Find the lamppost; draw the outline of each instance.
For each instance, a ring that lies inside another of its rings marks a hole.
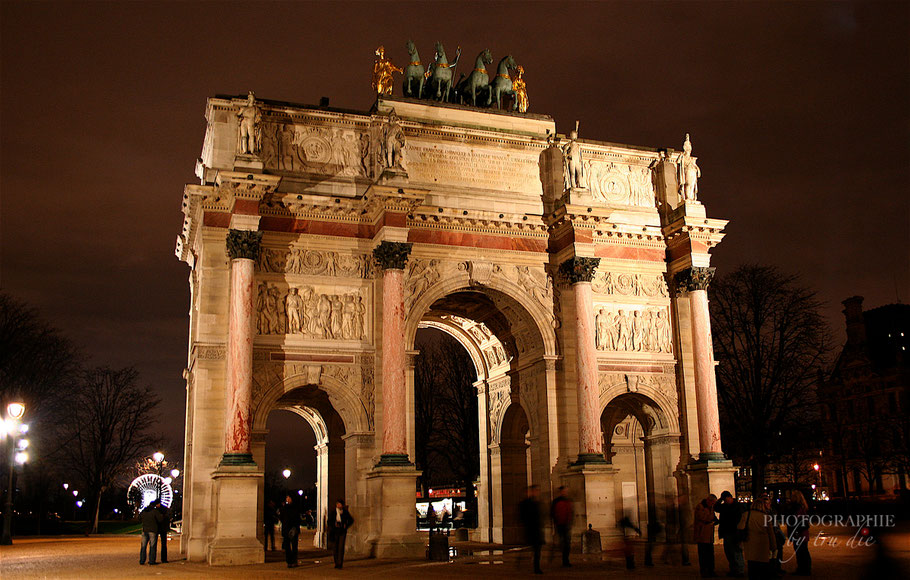
[[[821,483],[820,464],[816,462],[812,465],[817,475],[817,486],[817,490],[814,495],[818,495],[820,493]],[[812,498],[815,499],[817,498]]]
[[[155,463],[156,470],[156,474],[158,477],[156,485],[157,487],[157,495],[156,499],[160,501],[161,497],[162,487],[161,488],[162,480],[161,476],[165,455],[159,451],[160,452],[155,452],[152,456],[152,458]]]
[[[2,431],[8,447],[9,469],[9,476],[7,493],[4,510],[2,538],[0,538],[0,545],[12,545],[11,525],[12,521],[14,469],[16,463],[23,464],[28,460],[28,455],[25,450],[28,445],[28,439],[16,439],[28,432],[28,424],[20,422],[25,410],[25,404],[18,402],[8,403],[6,416],[2,422]]]

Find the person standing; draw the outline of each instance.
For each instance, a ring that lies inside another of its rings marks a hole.
[[[344,553],[347,531],[353,524],[354,520],[343,500],[339,499],[335,504],[335,508],[329,519],[329,540],[333,545],[333,549],[334,565],[337,570],[343,568]]]
[[[286,560],[288,568],[297,567],[299,534],[300,530],[300,513],[291,496],[287,494],[285,502],[278,511],[282,529],[283,549],[285,550]]]
[[[158,500],[154,500],[151,504],[144,509],[140,514],[140,519],[142,526],[141,548],[139,565],[144,565],[146,561],[146,550],[148,545],[148,557],[149,565],[156,565],[157,547],[157,543],[159,532],[159,527],[163,520],[162,516],[158,508],[159,504]]]
[[[802,492],[798,490],[795,490],[791,493],[789,514],[795,516],[797,521],[796,525],[788,526],[787,532],[789,536],[789,540],[793,543],[794,547],[797,564],[796,575],[811,575],[811,558],[808,547],[809,539],[808,515],[809,513],[808,504]]]
[[[772,577],[772,569],[770,559],[776,547],[776,540],[774,531],[769,520],[770,502],[766,494],[751,503],[751,508],[742,514],[737,528],[740,532],[744,557],[747,562],[748,576],[749,580],[766,580]]]
[[[573,516],[573,508],[571,500],[567,497],[567,489],[563,486],[558,487],[558,494],[551,504],[551,517],[558,540],[561,547],[562,555],[562,567],[570,567],[569,555],[571,546],[571,527]]]
[[[277,509],[274,501],[269,499],[264,511],[264,529],[265,533],[264,538],[264,548],[268,551],[269,539],[271,539],[271,550],[275,551],[275,527],[278,522]]]
[[[742,511],[737,501],[729,491],[725,491],[721,494],[720,501],[715,504],[714,510],[718,515],[719,520],[718,529],[718,535],[723,541],[724,551],[729,567],[728,577],[744,577],[745,565],[737,529]]]
[[[160,561],[160,563],[168,563],[167,545],[172,513],[170,509],[159,503],[158,509],[162,516],[162,520],[159,526]]]
[[[714,494],[710,494],[695,507],[693,528],[695,541],[697,545],[698,557],[701,577],[706,578],[715,577],[714,544],[715,533],[714,526],[718,523],[713,510],[717,498]]]
[[[525,542],[532,548],[533,556],[533,570],[535,574],[543,574],[540,564],[541,552],[543,541],[543,526],[540,501],[539,500],[539,488],[536,484],[527,488],[527,497],[519,503],[519,518],[524,531]]]

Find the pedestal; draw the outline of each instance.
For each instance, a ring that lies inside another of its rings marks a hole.
[[[264,165],[262,161],[257,156],[248,154],[240,154],[235,157],[233,166],[233,170],[239,172],[247,171],[258,172],[262,172]]]
[[[214,566],[264,563],[264,547],[257,538],[258,494],[258,484],[263,474],[256,466],[229,466],[221,465],[212,476],[214,481],[215,523],[214,536],[208,547],[207,556],[208,564]]]
[[[371,538],[373,545],[373,556],[379,558],[406,558],[423,557],[425,550],[425,537],[416,531],[416,480],[420,473],[412,466],[378,466],[367,476],[374,521],[374,529],[377,535]]]
[[[690,499],[693,506],[713,492],[718,498],[723,491],[729,491],[735,495],[735,477],[736,469],[731,460],[699,460],[690,464],[687,469],[689,480]]]
[[[606,548],[620,533],[617,523],[615,504],[615,491],[614,476],[617,470],[608,464],[589,464],[571,466],[564,477],[565,484],[569,490],[569,496],[574,505],[573,544],[581,541],[581,533],[588,529],[589,524],[600,533],[602,548]]]

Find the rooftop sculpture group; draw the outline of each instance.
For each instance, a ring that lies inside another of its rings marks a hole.
[[[381,45],[376,51],[377,58],[373,68],[372,86],[380,95],[392,95],[394,73],[403,73],[403,93],[406,97],[456,103],[482,107],[492,107],[495,101],[496,108],[526,112],[528,107],[526,83],[522,77],[524,70],[510,54],[499,60],[496,73],[492,80],[485,67],[494,61],[490,49],[485,49],[476,56],[473,70],[468,74],[462,73],[455,82],[456,69],[461,53],[461,47],[457,49],[454,61],[450,63],[442,43],[436,42],[434,60],[425,68],[414,43],[409,40],[406,45],[410,61],[404,69],[398,67],[385,57],[385,49]],[[510,71],[515,71],[515,77],[511,76]]]

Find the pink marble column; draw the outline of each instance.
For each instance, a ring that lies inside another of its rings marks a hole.
[[[707,289],[714,272],[714,268],[694,267],[682,273],[688,292],[691,321],[698,427],[699,437],[700,459],[706,460],[723,459],[721,446],[719,416],[717,399],[716,378],[712,351],[713,351]]]
[[[404,329],[405,323],[404,296],[404,270],[412,244],[383,241],[374,251],[374,256],[383,270],[382,291],[382,350],[381,365],[383,412],[382,452],[380,465],[409,465],[407,442],[406,358]]]
[[[578,463],[604,463],[602,436],[600,422],[598,374],[594,322],[594,312],[591,282],[599,262],[599,258],[576,257],[565,262],[561,267],[564,274],[572,284],[575,301],[575,328],[576,346],[575,361],[576,365],[579,442]]]
[[[228,253],[231,258],[228,349],[227,347],[227,364],[225,448],[222,464],[253,464],[250,443],[251,435],[250,409],[251,405],[254,297],[254,272],[255,260],[258,255],[262,232],[231,230],[228,236]]]

